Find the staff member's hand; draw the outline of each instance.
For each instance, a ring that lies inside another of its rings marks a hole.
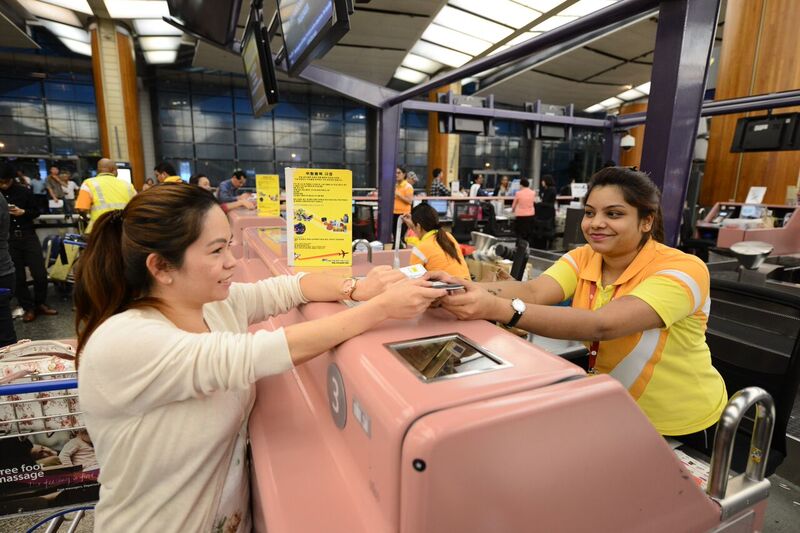
[[[9,207],[9,214],[12,216],[17,217],[21,216],[25,214],[25,210],[20,208],[16,206],[12,206],[14,207]]]
[[[403,273],[387,265],[375,267],[369,271],[366,278],[359,279],[351,295],[352,299],[358,301],[368,300],[382,293],[391,285],[407,279]]]
[[[444,296],[447,292],[443,289],[436,289],[430,288],[430,281],[421,278],[402,281],[394,284],[373,300],[387,312],[388,318],[397,319],[406,319],[415,317],[425,311],[433,301]]]
[[[497,306],[499,299],[476,283],[451,276],[442,272],[431,273],[431,278],[448,283],[456,283],[464,286],[464,290],[450,293],[441,300],[441,306],[452,313],[460,320],[479,319],[492,319],[492,312]]]

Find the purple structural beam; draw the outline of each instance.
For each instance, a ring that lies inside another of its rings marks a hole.
[[[395,184],[396,180],[395,173],[401,113],[401,106],[396,105],[378,111],[378,128],[379,144],[378,155],[379,159],[378,170],[379,207],[378,212],[378,237],[381,242],[391,242]]]
[[[656,41],[641,166],[661,189],[666,244],[676,245],[689,178],[689,173],[707,74],[707,67],[712,49],[719,8],[719,0],[665,0],[660,3],[659,20]]]

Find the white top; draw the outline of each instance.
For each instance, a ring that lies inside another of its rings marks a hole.
[[[88,471],[98,469],[94,447],[77,436],[66,443],[59,454],[59,459],[62,465],[81,465],[83,471]]]
[[[64,190],[64,198],[68,200],[75,200],[75,194],[80,188],[77,183],[72,180],[68,180],[67,184],[63,186]]]
[[[481,188],[481,184],[473,183],[470,188],[469,196],[472,197],[478,196],[478,193]]]
[[[212,333],[201,334],[184,332],[152,308],[129,310],[109,318],[92,334],[81,355],[79,370],[79,400],[100,466],[100,499],[95,512],[95,531],[211,531],[219,507],[229,507],[228,502],[220,502],[226,478],[247,479],[247,462],[233,460],[234,447],[253,405],[255,380],[293,368],[283,329],[247,334],[247,327],[306,302],[300,289],[299,276],[281,276],[250,284],[232,284],[228,299],[204,305],[203,315]],[[236,520],[249,525],[249,516],[240,516]]]

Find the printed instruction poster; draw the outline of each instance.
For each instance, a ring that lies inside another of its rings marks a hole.
[[[259,216],[280,216],[280,184],[278,175],[264,174],[256,174],[257,207]]]
[[[352,244],[352,174],[351,170],[333,169],[300,169],[286,168],[287,226],[287,254],[288,264],[292,266],[352,266],[351,248]]]

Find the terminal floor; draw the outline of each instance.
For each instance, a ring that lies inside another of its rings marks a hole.
[[[764,530],[765,533],[798,533],[800,529],[800,487],[778,475],[774,475],[769,478],[772,484]],[[74,338],[74,315],[70,301],[54,294],[51,288],[49,304],[59,310],[59,315],[43,317],[29,323],[23,323],[20,319],[14,321],[18,338],[29,338],[34,340],[45,339]],[[51,510],[47,512],[0,517],[0,533],[24,532],[33,525],[56,510]],[[790,424],[790,434],[800,436],[800,397],[795,404],[793,420]],[[81,522],[77,531],[81,533],[91,532],[93,523],[93,517],[91,511]],[[61,530],[66,531],[69,527],[65,524]],[[681,530],[677,527],[676,532]]]

